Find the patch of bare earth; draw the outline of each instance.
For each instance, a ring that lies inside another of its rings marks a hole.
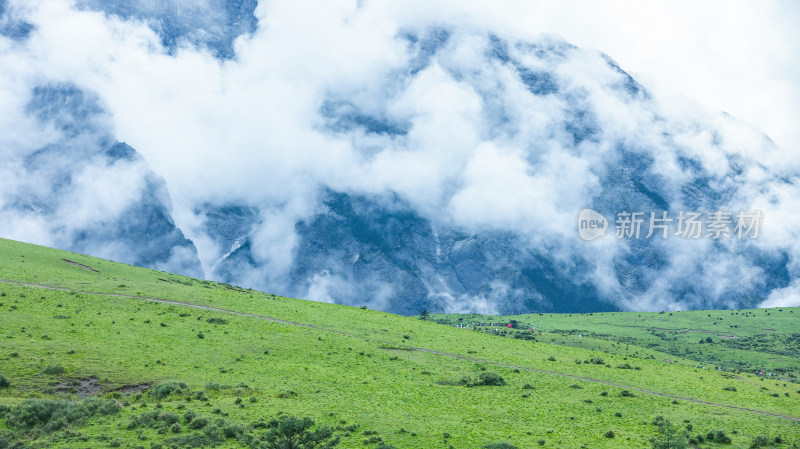
[[[83,398],[94,395],[101,392],[101,387],[98,383],[98,379],[94,376],[89,378],[79,379],[68,379],[63,381],[56,387],[56,391],[60,393],[72,394],[76,394],[78,397]]]

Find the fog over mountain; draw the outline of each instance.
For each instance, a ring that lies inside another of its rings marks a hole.
[[[800,207],[796,157],[759,130],[735,117],[690,103],[664,100],[603,52],[574,45],[553,34],[524,34],[447,2],[404,7],[388,2],[258,2],[254,0],[0,1],[0,235],[151,267],[210,278],[291,296],[413,314],[422,310],[494,313],[537,311],[659,310],[800,305]],[[762,211],[764,218],[757,239],[614,238],[613,221],[618,212],[716,212]],[[577,236],[577,216],[588,207],[613,220],[609,235],[588,243]]]

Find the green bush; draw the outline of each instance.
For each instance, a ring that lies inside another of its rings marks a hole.
[[[504,380],[499,374],[492,372],[484,372],[479,375],[479,383],[475,385],[498,386],[502,386],[506,384]]]
[[[1,373],[0,374],[0,389],[5,389],[10,387],[11,385],[10,381]]]
[[[162,412],[164,413],[160,413],[157,417],[157,420],[162,422],[168,425],[172,425],[173,424],[178,423],[179,419],[178,415],[172,413],[166,412]]]
[[[234,423],[226,423],[222,428],[222,434],[227,438],[239,438],[247,432],[247,428],[242,425]]]
[[[669,422],[671,421],[664,419],[661,415],[654,420],[654,424],[658,425],[658,436],[650,440],[652,449],[687,449],[687,443],[686,438],[683,433],[679,431],[680,430]]]
[[[714,432],[709,432],[706,437],[707,441],[712,441],[716,443],[723,444],[730,444],[732,440],[728,437],[724,431],[719,430]]]
[[[197,413],[190,409],[191,410],[187,410],[184,414],[184,422],[187,424],[191,423],[192,420],[196,417],[197,417]]]
[[[74,402],[43,399],[27,399],[11,409],[6,417],[6,424],[11,428],[23,430],[28,430],[36,428],[41,428],[48,432],[62,429],[95,415],[111,415],[119,412],[119,407],[116,402],[93,398],[89,398],[82,401]]]
[[[764,435],[760,435],[753,438],[751,445],[748,447],[751,449],[756,449],[769,446],[771,445],[770,439],[766,436]]]
[[[493,443],[483,446],[483,448],[481,449],[517,449],[517,447],[509,443],[505,442],[500,442],[498,443]]]
[[[330,427],[315,427],[315,422],[310,418],[297,418],[293,416],[283,416],[277,419],[273,419],[269,424],[270,429],[264,436],[265,444],[266,449],[313,449],[317,448],[322,449],[328,449],[338,445],[340,440],[339,436],[334,436],[333,431]]]
[[[65,368],[61,366],[57,366],[51,365],[44,368],[43,373],[49,375],[56,375],[64,373],[65,369]]]
[[[179,382],[170,381],[170,382],[161,383],[154,386],[150,388],[150,393],[158,399],[163,399],[168,397],[173,394],[177,394],[179,395],[188,392],[188,387],[185,383]]]
[[[189,423],[189,427],[196,430],[204,428],[208,423],[208,419],[203,417],[198,417],[200,418],[195,418]]]

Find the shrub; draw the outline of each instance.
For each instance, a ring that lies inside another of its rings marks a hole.
[[[630,364],[626,362],[626,363],[621,364],[616,367],[619,369],[633,369],[633,368]]]
[[[216,424],[212,424],[207,426],[203,429],[203,433],[212,441],[218,441],[222,439],[221,433],[219,428]]]
[[[730,391],[735,392],[737,391],[736,387],[731,386],[727,386],[722,388],[724,389],[722,390],[726,391]]]
[[[184,421],[187,425],[188,424],[197,416],[197,413],[190,409],[191,410],[187,410],[184,414]]]
[[[195,429],[196,430],[204,428],[208,423],[208,419],[207,419],[203,417],[198,417],[200,418],[195,418],[188,424],[191,429]]]
[[[686,437],[674,426],[667,420],[660,416],[654,420],[654,424],[658,425],[658,436],[653,438],[650,440],[652,449],[687,449],[687,444]]]
[[[43,373],[49,375],[56,375],[64,373],[65,370],[64,367],[55,365],[51,365],[44,368]]]
[[[281,449],[285,448],[308,449],[327,449],[338,445],[340,439],[338,436],[334,436],[333,431],[330,427],[315,427],[315,422],[310,418],[297,418],[293,416],[283,416],[279,418],[272,420],[269,425],[270,429],[264,436],[267,449]]]
[[[120,409],[116,402],[93,398],[89,398],[82,401],[74,402],[43,399],[27,399],[11,409],[6,417],[6,423],[9,427],[19,429],[31,429],[40,427],[49,432],[62,429],[91,416],[116,414]]]
[[[5,389],[10,387],[11,385],[10,381],[1,373],[0,374],[0,389]]]
[[[222,434],[227,438],[239,438],[247,432],[247,429],[243,426],[239,424],[232,423],[228,423],[222,427]]]
[[[615,436],[615,435],[614,431],[610,430],[603,435],[607,438],[614,438]]]
[[[623,397],[635,397],[635,395],[629,391],[627,390],[622,390],[620,394]]]
[[[751,449],[756,449],[769,446],[771,445],[770,439],[767,436],[761,435],[754,437],[751,444],[749,447]]]
[[[499,374],[492,372],[484,372],[479,375],[480,382],[476,385],[497,386],[502,386],[506,384],[504,380]]]
[[[227,324],[228,321],[222,318],[218,318],[214,317],[215,318],[208,318],[206,321],[211,324]]]
[[[706,440],[721,444],[730,444],[732,439],[728,437],[724,431],[719,430],[714,432],[709,432],[706,436]]]
[[[188,386],[184,383],[171,381],[169,382],[161,383],[151,387],[150,391],[152,395],[159,399],[163,399],[168,397],[173,394],[181,394],[188,390]]]
[[[163,412],[165,413],[161,413],[157,416],[157,420],[163,422],[168,425],[171,425],[176,423],[179,421],[179,417],[175,414],[167,412]]]

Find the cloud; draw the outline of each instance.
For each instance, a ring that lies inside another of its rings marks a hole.
[[[195,242],[207,275],[230,249],[210,236],[202,209],[206,204],[251,206],[260,210],[249,233],[252,260],[237,267],[240,283],[281,291],[294,291],[325,302],[354,294],[353,279],[326,266],[314,272],[302,287],[289,286],[298,240],[296,223],[321,212],[321,192],[328,190],[377,196],[393,193],[424,219],[461,230],[511,232],[570,270],[586,259],[591,269],[582,275],[604,295],[631,309],[696,307],[672,288],[699,269],[708,276],[690,284],[699,297],[719,298],[741,286],[759,282],[759,269],[746,255],[705,243],[657,245],[666,260],[655,268],[631,268],[641,285],[628,284],[612,269],[622,256],[642,250],[611,239],[587,245],[575,240],[574,223],[578,210],[602,199],[615,207],[622,193],[598,200],[598,192],[612,191],[635,177],[632,160],[651,172],[652,189],[678,208],[707,204],[765,211],[770,224],[753,248],[799,254],[798,231],[791,226],[799,160],[791,147],[800,144],[794,125],[800,117],[797,69],[788,49],[800,49],[800,35],[790,25],[799,8],[778,1],[761,10],[744,3],[647,5],[622,1],[600,6],[586,2],[546,3],[438,1],[417,1],[401,6],[387,1],[261,2],[255,12],[259,26],[231,42],[236,56],[221,58],[215,49],[192,44],[206,41],[189,32],[169,46],[153,28],[148,2],[134,2],[137,15],[104,14],[61,0],[10,1],[10,14],[31,22],[35,28],[24,41],[0,37],[0,153],[3,157],[0,206],[11,207],[14,195],[47,196],[42,186],[14,175],[33,151],[65,140],[63,128],[40,122],[27,110],[32,89],[41,84],[70,83],[97,96],[105,111],[97,128],[131,144],[166,181],[173,200],[172,217]],[[58,201],[57,224],[49,225],[35,213],[16,214],[0,221],[3,235],[49,244],[68,241],[73,230],[121,213],[142,191],[146,168],[140,164],[105,165],[96,161],[76,168],[75,186]],[[461,295],[428,286],[451,309],[496,312],[499,299],[520,296],[502,281],[481,295]],[[202,31],[207,17],[222,17],[219,2],[171,2]],[[731,194],[727,204],[685,195],[685,184],[700,178],[710,178],[710,190]],[[376,304],[386,305],[396,289],[388,280],[371,279]],[[775,145],[750,126],[707,110],[724,109],[768,132],[784,147]],[[192,256],[181,249],[158,267],[183,267]],[[647,85],[647,92],[593,47],[605,52]],[[100,131],[74,147],[98,146]],[[731,160],[739,161],[747,172],[731,176]],[[582,48],[575,48],[547,33],[556,33]],[[676,90],[700,101],[700,106],[675,94]],[[740,31],[769,29],[776,32],[754,35]],[[697,161],[700,167],[686,168],[686,158]],[[110,257],[118,248],[97,249]],[[792,260],[792,277],[800,275]]]
[[[800,282],[795,281],[789,286],[781,289],[777,289],[770,293],[769,297],[758,306],[762,308],[781,307],[800,307]]]

